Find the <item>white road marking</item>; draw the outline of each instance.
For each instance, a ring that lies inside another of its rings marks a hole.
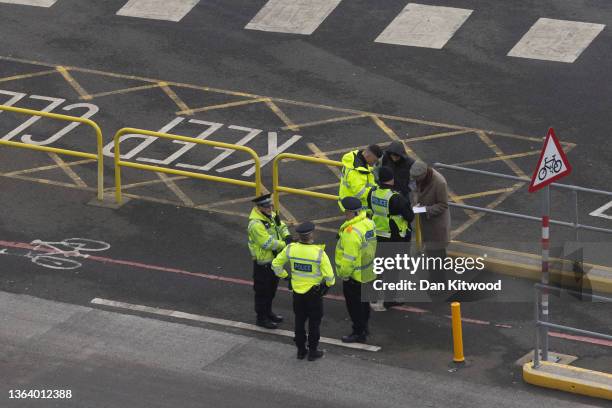
[[[50,7],[58,1],[56,0],[0,0],[0,3],[16,4],[20,5],[24,5],[40,7],[46,7],[46,8]]]
[[[165,316],[219,325],[227,327],[238,328],[263,333],[293,338],[295,334],[291,331],[279,329],[271,330],[265,329],[255,325],[246,323],[211,317],[193,314],[177,311],[127,303],[98,298],[93,298],[90,303],[100,305],[140,312],[148,313],[156,315]],[[321,337],[319,342],[331,345],[374,352],[379,351],[381,347],[372,345],[357,343],[344,343],[336,339]]]
[[[313,33],[319,26],[340,3],[342,0],[270,0],[245,27],[247,29],[274,32],[309,35]]]
[[[573,63],[605,27],[606,25],[573,21],[559,20],[544,18],[540,18],[511,50],[507,55],[514,57]]]
[[[409,3],[402,11],[377,38],[374,42],[399,45],[440,49],[450,40],[457,30],[461,27],[474,10],[448,7],[432,6],[413,3]]]
[[[149,19],[164,20],[178,22],[188,14],[199,2],[199,0],[130,0],[115,14],[123,16],[144,18]]]
[[[610,215],[604,213],[608,210],[612,208],[612,201],[610,201],[610,202],[595,210],[588,215],[598,217],[609,219],[612,220],[612,210]]]

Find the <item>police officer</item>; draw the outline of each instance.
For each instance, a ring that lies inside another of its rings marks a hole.
[[[324,250],[325,245],[315,245],[313,239],[314,223],[306,222],[299,225],[295,231],[299,234],[299,243],[290,243],[272,262],[272,267],[276,275],[281,278],[287,278],[288,274],[283,268],[286,263],[290,263],[291,274],[290,278],[293,289],[293,307],[295,315],[295,334],[294,341],[297,347],[297,358],[301,360],[308,354],[308,360],[313,361],[323,356],[323,351],[317,349],[320,337],[320,326],[323,315],[323,302],[322,298],[329,288],[335,283],[335,279],[330,261]],[[308,320],[308,337],[306,334],[305,325]],[[308,349],[305,347],[308,342]]]
[[[349,315],[352,321],[352,334],[342,337],[342,341],[346,343],[365,342],[368,332],[368,324],[370,313],[370,303],[362,301],[362,285],[374,281],[373,263],[377,247],[376,234],[376,228],[374,222],[368,218],[362,208],[361,200],[355,197],[345,197],[341,203],[345,211],[346,220],[340,228],[335,254],[336,274],[343,279],[343,291]]]
[[[370,189],[376,185],[375,180],[375,167],[383,153],[381,149],[378,145],[373,144],[362,150],[356,150],[346,153],[342,158],[342,173],[339,190],[339,206],[343,210],[341,203],[342,199],[350,196],[359,198],[365,210],[367,207],[366,197]]]
[[[372,219],[376,226],[376,234],[378,242],[399,242],[410,241],[411,235],[411,231],[410,224],[414,218],[414,214],[408,200],[406,199],[394,189],[394,179],[392,170],[387,167],[381,167],[379,171],[379,186],[372,189],[369,193],[367,197],[368,206],[371,210],[373,214]]]
[[[291,236],[287,226],[274,210],[270,194],[265,194],[252,200],[256,205],[252,210],[249,216],[248,233],[248,245],[253,261],[253,282],[256,318],[256,325],[269,329],[276,329],[283,317],[272,312],[272,301],[276,292],[279,280],[272,270],[271,263],[275,256],[285,248],[286,244],[291,242]]]
[[[414,214],[408,200],[395,190],[393,171],[388,167],[384,166],[379,169],[379,186],[372,189],[367,198],[368,205],[372,213],[372,219],[376,226],[376,237],[378,243],[393,242],[409,242],[411,238],[410,224],[414,218]],[[378,301],[371,304],[373,311],[383,311],[392,306],[400,303],[390,299],[386,302],[380,296]],[[401,248],[384,245],[378,245],[378,256],[387,257],[394,257]],[[399,273],[388,271],[386,278],[393,282],[399,281]],[[406,245],[405,252],[410,250]]]

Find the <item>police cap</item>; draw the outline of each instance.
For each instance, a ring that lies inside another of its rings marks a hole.
[[[252,200],[250,200],[258,206],[264,207],[268,207],[272,206],[272,203],[271,194],[264,194]]]
[[[301,235],[308,234],[314,231],[315,229],[315,224],[312,222],[308,221],[300,224],[296,227],[296,232]]]
[[[362,208],[362,204],[360,200],[358,198],[354,197],[345,197],[341,202],[342,206],[348,211],[356,211],[361,209]]]

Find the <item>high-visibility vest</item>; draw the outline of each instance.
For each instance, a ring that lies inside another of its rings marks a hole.
[[[355,159],[360,150],[356,150],[345,154],[342,159],[343,166],[341,172],[342,173],[340,182],[339,193],[338,192],[339,199],[338,204],[343,211],[341,200],[346,197],[355,197],[361,200],[363,209],[367,209],[367,197],[370,189],[376,185],[374,175],[371,167],[367,165],[355,167]]]
[[[327,287],[331,286],[335,283],[335,279],[330,261],[324,250],[324,245],[320,245],[299,243],[291,243],[272,261],[272,268],[275,274],[281,278],[287,277],[288,275],[283,266],[289,261],[291,272],[291,280],[293,291],[300,294],[307,293],[313,286],[320,285],[324,281]]]
[[[347,221],[340,227],[339,234],[339,239],[336,247],[335,256],[336,271],[339,277],[346,279],[351,278],[359,282],[369,282],[374,280],[373,264],[376,252],[377,243],[376,236],[376,227],[373,221],[366,217],[366,213],[362,212],[356,217]]]
[[[290,235],[287,225],[283,222],[278,223],[275,221],[276,215],[274,212],[270,218],[263,215],[256,207],[252,209],[249,217],[248,232],[248,245],[251,256],[259,265],[269,264],[274,258],[275,254],[282,250],[286,246],[284,239]]]
[[[377,188],[372,190],[370,202],[373,215],[372,219],[376,226],[376,232],[377,236],[389,238],[391,237],[391,231],[390,222],[393,221],[398,228],[399,234],[402,238],[406,236],[406,234],[409,229],[409,223],[400,215],[390,215],[390,211],[389,207],[392,197],[399,193],[386,189]]]

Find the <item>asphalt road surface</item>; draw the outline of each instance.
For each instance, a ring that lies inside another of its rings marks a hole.
[[[90,118],[102,127],[105,150],[105,195],[113,201],[112,137],[119,128],[133,127],[246,145],[262,156],[264,186],[272,188],[271,161],[280,151],[339,159],[344,152],[368,144],[403,140],[416,158],[530,177],[547,128],[553,126],[575,170],[562,182],[611,191],[612,151],[608,142],[612,7],[606,1],[525,1],[518,4],[492,1],[429,1],[426,5],[454,7],[453,11],[434,7],[419,11],[439,22],[430,37],[408,32],[400,14],[408,2],[327,1],[314,12],[274,9],[274,3],[292,5],[297,1],[233,0],[179,1],[0,1],[0,103]],[[252,324],[251,262],[246,247],[246,219],[254,189],[123,168],[123,193],[127,203],[117,209],[93,206],[97,185],[96,164],[91,160],[4,147],[0,149],[0,292],[7,311],[1,325],[0,376],[13,386],[43,387],[61,372],[78,397],[73,406],[167,406],[171,404],[222,406],[280,404],[344,406],[364,400],[394,407],[424,397],[420,405],[521,406],[532,398],[545,406],[599,402],[525,386],[515,361],[534,348],[533,303],[463,303],[465,350],[469,364],[456,372],[451,362],[450,312],[447,304],[413,304],[373,316],[371,343],[383,347],[379,352],[355,351],[333,346],[314,371],[304,371],[317,380],[301,390],[290,339],[169,317],[143,319],[126,310],[101,310],[90,301],[99,298]],[[128,161],[252,181],[252,164],[246,154],[162,140],[131,137],[120,148]],[[526,184],[445,172],[456,202],[540,216],[539,197],[527,194]],[[90,152],[96,151],[95,135],[88,127],[2,112],[0,118],[1,139]],[[539,224],[453,210],[453,239],[508,249],[539,241]],[[340,219],[335,202],[283,195],[283,214],[288,221],[316,220],[320,239],[332,249]],[[597,331],[610,330],[610,306],[580,302],[567,296],[552,300],[551,315],[557,322]],[[551,350],[579,357],[575,365],[607,371],[612,367],[612,343],[552,333]],[[338,175],[327,167],[295,162],[281,163],[281,184],[336,194]],[[39,242],[61,242],[71,237],[99,241],[98,252],[51,265],[32,254]],[[612,229],[610,197],[579,194],[579,222]],[[325,302],[324,337],[338,338],[350,329],[338,287]],[[573,220],[571,195],[553,191],[553,218]],[[288,318],[283,328],[292,328],[290,295],[283,289],[277,296],[276,310]],[[507,285],[531,298],[532,282],[500,276]],[[580,240],[610,246],[610,235],[581,232]],[[553,244],[574,239],[571,229],[552,228]],[[376,374],[350,381],[346,375],[364,371]],[[78,355],[70,354],[90,340],[99,341]],[[599,251],[592,261],[605,263],[610,251]],[[393,44],[408,37],[419,46]],[[522,40],[529,32],[534,45],[530,49]],[[586,24],[555,23],[540,18]],[[465,402],[452,396],[464,392]]]

